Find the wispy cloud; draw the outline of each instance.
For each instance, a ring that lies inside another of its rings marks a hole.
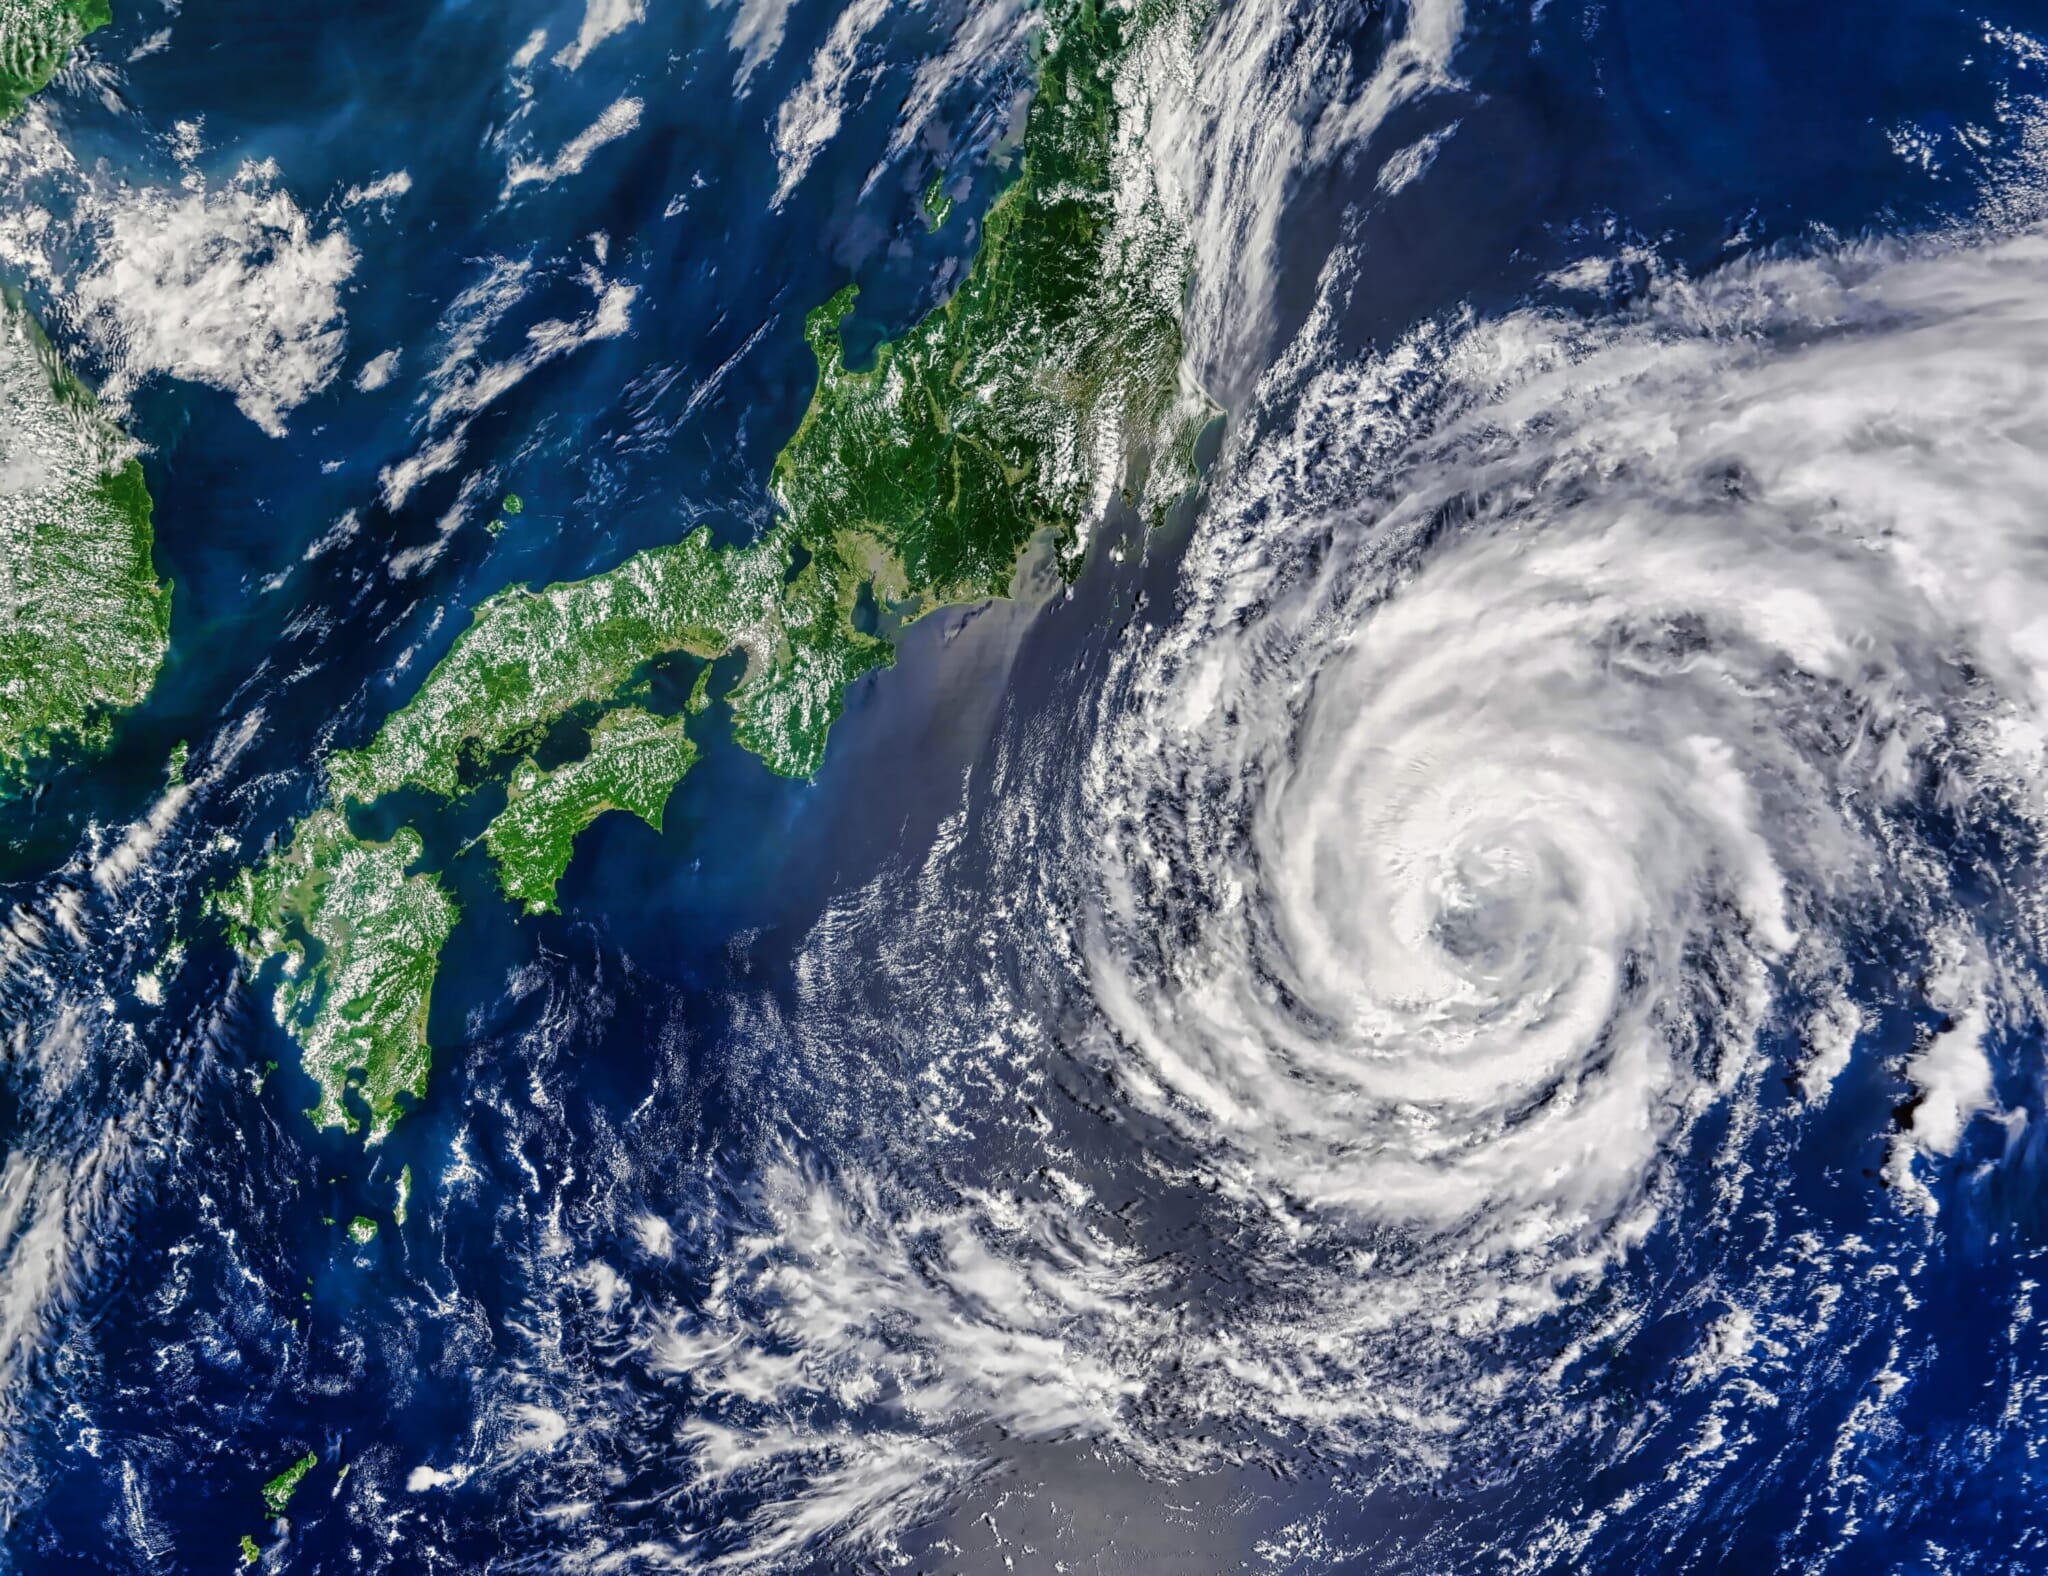
[[[341,288],[354,272],[359,257],[346,232],[336,226],[320,234],[280,182],[275,162],[246,162],[219,190],[169,191],[156,187],[123,192],[113,206],[100,266],[78,283],[78,297],[118,369],[109,386],[117,397],[143,375],[160,371],[229,392],[245,415],[273,437],[285,432],[285,414],[328,385],[339,366],[345,338]]]
[[[536,162],[513,159],[501,196],[508,196],[520,187],[535,184],[551,184],[567,176],[580,173],[596,150],[629,134],[640,125],[644,107],[640,98],[622,97],[609,106],[590,126],[566,143],[550,161]]]

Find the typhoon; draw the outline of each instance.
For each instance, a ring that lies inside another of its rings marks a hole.
[[[1282,1573],[2029,1572],[2044,1566],[2048,1059],[2048,27],[1908,0],[1847,28],[1814,8],[1440,0],[1075,0],[658,7],[617,0],[265,11],[244,1],[0,0],[0,543],[17,616],[0,659],[0,1553],[6,1569],[587,1573],[1151,1570]]]
[[[1859,1454],[1896,1433],[1885,1406],[1915,1370],[1917,1273],[1971,1154],[2024,1147],[2029,1044],[2041,1021],[2039,886],[2048,635],[2034,590],[2048,564],[2048,239],[2029,233],[1783,256],[1663,284],[1622,314],[1532,307],[1491,322],[1456,314],[1363,361],[1318,359],[1319,317],[1265,383],[1157,616],[1133,623],[1099,687],[1074,702],[1086,728],[1018,727],[919,873],[876,884],[813,933],[791,1040],[797,1120],[810,1133],[886,1127],[889,1162],[827,1176],[787,1153],[767,1160],[747,1218],[750,1265],[712,1316],[683,1316],[647,1348],[738,1418],[795,1352],[824,1410],[782,1411],[773,1444],[698,1424],[699,1462],[715,1482],[779,1485],[753,1504],[758,1546],[824,1515],[856,1538],[894,1536],[940,1484],[990,1465],[990,1438],[1081,1438],[1168,1481],[1257,1462],[1304,1441],[1350,1485],[1501,1480],[1502,1462],[1566,1453],[1598,1485],[1528,1558],[1582,1555],[1623,1508],[1631,1540],[1675,1540],[1740,1477],[1738,1441],[1819,1426],[1840,1364],[1868,1361],[1872,1400],[1841,1424],[1834,1467],[1808,1485],[1807,1550],[1851,1547],[1870,1505]],[[1876,1214],[1801,1209],[1805,1143],[1854,1099]],[[1630,1461],[1675,1433],[1682,1467],[1624,1490]],[[955,897],[984,860],[1012,896],[986,909]],[[2024,1441],[2029,1413],[2016,1389],[1983,1439]],[[1451,1549],[1490,1546],[1469,1523]]]
[[[1387,1230],[1443,1317],[1527,1318],[1620,1256],[1653,1222],[1669,1155],[1765,1053],[1818,1104],[1866,1014],[1848,977],[1870,934],[1898,921],[1926,940],[1932,1004],[1951,1021],[1912,1060],[1921,1098],[1905,1115],[1887,1175],[1912,1207],[1934,1207],[1908,1152],[1945,1153],[1992,1096],[1984,1039],[2031,1017],[2035,894],[2024,880],[2043,792],[2042,394],[2035,372],[2048,245],[2035,235],[1913,254],[1885,248],[1735,268],[1697,285],[1673,283],[1627,319],[1595,323],[1532,313],[1429,330],[1380,363],[1313,379],[1288,444],[1252,458],[1193,562],[1192,607],[1157,642],[1131,654],[1091,759],[1082,812],[1100,858],[1079,945],[1120,1087],[1288,1222],[1345,1221]],[[1942,821],[1983,829],[2000,869],[1928,847]]]

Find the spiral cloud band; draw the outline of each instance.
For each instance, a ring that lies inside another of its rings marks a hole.
[[[1982,247],[1760,263],[1663,291],[1637,315],[1599,326],[1537,313],[1425,332],[1381,364],[1312,379],[1292,441],[1253,457],[1196,554],[1194,611],[1133,664],[1096,749],[1088,792],[1103,918],[1087,950],[1088,982],[1113,1027],[1123,1088],[1283,1210],[1384,1224],[1424,1263],[1452,1256],[1489,1305],[1547,1308],[1552,1282],[1617,1253],[1653,1213],[1664,1160],[1692,1119],[1731,1087],[1792,995],[1818,996],[1814,1054],[1855,1004],[1835,1001],[1846,934],[1896,916],[1989,967],[2011,915],[1970,917],[1946,896],[1952,873],[1913,828],[1929,812],[2031,825],[2040,800],[2048,627],[2036,600],[2048,538],[2046,241],[2033,234]],[[1980,1048],[1950,1046],[1915,1069],[1931,1099],[1913,1125],[1923,1148],[1953,1148],[1968,1112],[1990,1098]]]
[[[2026,235],[1745,262],[1601,318],[1547,307],[1433,323],[1376,357],[1338,360],[1319,313],[1257,392],[1179,565],[1174,605],[1130,624],[1108,670],[1067,692],[1080,711],[1012,725],[918,871],[892,871],[831,911],[804,948],[795,1012],[748,1024],[784,1115],[734,1201],[669,1210],[624,1167],[545,1236],[535,1296],[570,1309],[594,1286],[611,1353],[581,1387],[555,1351],[522,1382],[500,1456],[459,1470],[531,1470],[533,1417],[546,1417],[564,1506],[634,1443],[611,1409],[620,1365],[649,1392],[688,1378],[694,1500],[734,1505],[750,1551],[893,1543],[988,1463],[992,1440],[1073,1442],[1165,1478],[1256,1461],[1275,1440],[1307,1441],[1360,1483],[1575,1442],[1597,1465],[1641,1446],[1644,1428],[1685,1428],[1684,1471],[1659,1490],[1678,1529],[1711,1475],[1734,1467],[1744,1406],[1790,1420],[1848,1350],[1898,1351],[1915,1302],[1895,1276],[1967,1154],[2024,1129],[2015,1050],[2040,1020],[2038,835],[2048,775],[2048,399],[2048,237]],[[1790,1177],[1808,1126],[1848,1110],[1890,1198],[1851,1232],[1758,1200]],[[1639,1414],[1615,1416],[1588,1375],[1654,1328],[1685,1343]],[[661,1288],[671,1254],[723,1264],[713,1302],[683,1306]],[[803,1157],[851,1131],[880,1136],[861,1161],[821,1169]],[[1858,1427],[1875,1428],[1901,1381],[1885,1357]],[[655,1540],[683,1564],[722,1546],[703,1531]],[[1745,1218],[1810,1221],[1740,1246]],[[641,1244],[566,1265],[571,1240]],[[1853,1428],[1828,1495],[1855,1493]],[[588,1525],[590,1559],[630,1534]],[[1851,1277],[1899,1296],[1845,1301]]]

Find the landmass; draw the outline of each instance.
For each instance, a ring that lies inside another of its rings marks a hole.
[[[934,175],[924,192],[921,207],[926,222],[928,233],[935,233],[944,225],[954,205],[953,198],[946,193],[944,174]]]
[[[318,1462],[317,1452],[309,1451],[267,1482],[262,1488],[262,1496],[267,1514],[273,1519],[283,1514],[303,1479]]]
[[[0,0],[0,121],[10,117],[49,82],[87,35],[112,21],[109,0]]]
[[[632,707],[607,714],[592,731],[587,756],[547,773],[530,758],[521,762],[510,778],[506,808],[488,825],[483,838],[497,866],[504,895],[531,913],[553,911],[556,885],[570,862],[575,836],[605,811],[619,809],[634,813],[658,832],[669,793],[694,762],[697,753],[681,719],[665,720]]]
[[[23,302],[11,292],[0,292],[0,595],[0,791],[18,787],[29,763],[63,745],[97,751],[110,740],[113,712],[138,705],[152,686],[168,644],[169,593],[154,574],[151,502],[133,444],[107,419],[91,392],[65,367]],[[105,0],[0,0],[0,121],[12,116],[59,69],[81,39],[112,19]]]
[[[232,885],[214,896],[211,906],[226,923],[230,940],[252,968],[275,956],[283,961],[272,1010],[301,1043],[302,1064],[321,1091],[311,1115],[316,1125],[356,1131],[360,1124],[349,1098],[358,1097],[369,1113],[369,1144],[384,1137],[402,1114],[401,1098],[423,1098],[428,1071],[425,1031],[429,994],[440,951],[457,918],[454,905],[431,874],[407,874],[422,852],[419,836],[407,827],[383,843],[357,838],[339,809],[326,807],[299,824],[290,840],[258,865],[239,872]]]
[[[1120,75],[1152,33],[1201,23],[1186,5],[1106,11],[1091,0],[1062,0],[1047,11],[1015,181],[991,204],[965,278],[947,301],[856,368],[847,362],[840,329],[857,296],[851,284],[809,314],[804,330],[819,372],[811,404],[772,468],[780,519],[754,544],[720,547],[705,529],[588,579],[493,595],[413,695],[364,746],[329,758],[326,801],[215,902],[252,972],[281,957],[275,1013],[299,1038],[320,1093],[314,1121],[354,1129],[348,1095],[367,1103],[373,1144],[425,1086],[427,1008],[439,952],[457,916],[432,872],[410,873],[422,844],[409,826],[379,844],[355,836],[348,813],[406,790],[445,800],[502,790],[505,803],[480,837],[506,897],[530,913],[550,911],[578,834],[607,809],[626,809],[658,829],[665,799],[698,757],[687,727],[710,700],[708,665],[679,716],[661,717],[640,704],[645,669],[664,658],[744,656],[744,673],[724,694],[735,741],[785,777],[814,776],[850,683],[894,659],[864,607],[905,623],[942,606],[1005,595],[1034,542],[1070,574],[1082,559],[1082,530],[1119,497],[1155,520],[1195,483],[1194,441],[1216,409],[1183,379],[1181,313],[1189,266],[1186,236],[1142,163],[1143,71]],[[574,729],[568,760],[543,769],[535,752]]]

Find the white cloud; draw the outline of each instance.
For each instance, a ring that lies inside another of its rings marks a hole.
[[[406,1486],[409,1492],[420,1493],[433,1488],[460,1484],[469,1474],[465,1467],[445,1472],[424,1464],[413,1468],[407,1479]]]
[[[116,199],[102,245],[100,266],[80,282],[77,295],[116,370],[108,389],[116,400],[150,372],[162,372],[229,392],[245,415],[273,437],[285,432],[284,415],[330,383],[340,362],[345,337],[340,287],[353,273],[359,256],[344,230],[334,228],[319,236],[290,194],[278,186],[276,164],[246,162],[223,189],[175,193],[158,188],[124,192]]]
[[[408,193],[413,185],[409,172],[402,169],[364,186],[351,186],[341,199],[344,206],[351,207],[370,202],[385,202]]]
[[[779,208],[808,171],[818,152],[839,130],[858,61],[859,46],[885,14],[889,0],[856,0],[839,15],[828,37],[813,57],[810,74],[779,110],[773,139],[781,175],[770,206]]]
[[[1396,194],[1425,174],[1443,145],[1458,128],[1460,122],[1453,122],[1392,154],[1381,170],[1376,183],[1379,190],[1388,195]]]
[[[1453,82],[1450,66],[1463,30],[1464,0],[1416,0],[1390,14],[1390,36],[1365,75],[1351,41],[1343,8],[1226,7],[1190,55],[1180,55],[1174,29],[1160,29],[1151,44],[1165,56],[1128,81],[1153,101],[1145,135],[1167,191],[1185,210],[1195,257],[1200,259],[1185,314],[1186,338],[1203,385],[1229,403],[1246,369],[1260,363],[1259,350],[1273,323],[1280,221],[1300,174],[1358,154],[1397,108]]]
[[[593,342],[618,337],[628,330],[636,286],[606,279],[593,267],[585,269],[581,279],[596,299],[590,311],[572,322],[552,318],[527,328],[524,345],[512,354],[486,360],[483,344],[511,308],[525,297],[532,274],[531,264],[497,259],[485,279],[459,295],[441,321],[447,347],[426,380],[432,396],[417,425],[429,438],[415,454],[379,472],[385,506],[395,512],[424,481],[453,467],[463,452],[468,421],[539,367]],[[406,572],[430,563],[432,559],[405,559]]]
[[[354,386],[358,391],[369,392],[384,387],[391,381],[400,360],[400,352],[395,349],[383,352],[366,362],[358,372]]]
[[[474,358],[468,349],[443,360],[432,379],[438,387],[426,417],[429,427],[440,427],[452,418],[466,419],[485,408],[541,365],[595,341],[619,337],[629,326],[629,309],[638,292],[631,284],[603,281],[592,270],[586,279],[597,299],[593,310],[573,323],[552,319],[529,327],[524,348],[513,355],[489,363]]]
[[[591,126],[564,145],[555,158],[542,164],[515,159],[510,166],[502,195],[509,196],[513,190],[528,184],[550,184],[566,176],[580,173],[593,153],[602,147],[630,133],[639,125],[644,105],[638,98],[621,98],[608,107]]]
[[[447,437],[418,451],[404,460],[379,471],[379,482],[386,508],[395,512],[424,481],[451,468],[460,457],[464,446],[464,429],[459,429]]]
[[[1808,1104],[1815,1105],[1825,1102],[1837,1077],[1848,1065],[1864,1021],[1862,1011],[1846,994],[1838,994],[1808,1017],[1804,1034],[1808,1055],[1799,1072],[1800,1091]]]
[[[1015,56],[1024,34],[1041,20],[1040,13],[1013,0],[990,0],[971,11],[942,53],[924,60],[918,67],[891,136],[888,153],[892,158],[907,150],[935,114],[943,98],[958,85]],[[879,166],[869,184],[880,174]]]
[[[1915,1154],[1932,1159],[1954,1154],[1967,1127],[1977,1115],[1998,1110],[1990,1060],[1984,1041],[1992,1025],[1987,1003],[1990,969],[1979,944],[1956,929],[1942,929],[1931,936],[1926,989],[1928,1004],[1947,1014],[1947,1023],[1918,1049],[1903,1069],[1917,1097],[1890,1147],[1883,1173],[1908,1207],[1932,1216],[1938,1210],[1932,1191],[1911,1164]]]
[[[195,161],[204,148],[202,117],[174,121],[168,141],[169,151],[174,159],[182,165],[189,165]]]
[[[1964,1130],[1973,1116],[1994,1108],[1991,1067],[1983,1043],[1987,1025],[1983,1012],[1974,1008],[1959,1016],[1953,1027],[1933,1036],[1907,1066],[1907,1074],[1921,1098],[1907,1122],[1912,1141],[1924,1154],[1951,1155],[1959,1145]]]
[[[554,63],[571,71],[578,69],[591,50],[604,40],[643,20],[645,15],[643,0],[586,0],[585,12],[577,37],[554,56]]]
[[[115,892],[147,862],[193,797],[193,786],[182,782],[168,788],[145,817],[130,824],[121,842],[94,862],[92,873],[95,883],[105,892]]]
[[[775,54],[782,42],[787,19],[794,0],[742,0],[728,37],[729,47],[740,52],[742,58],[735,75],[735,90],[743,93],[749,79],[757,69]]]
[[[344,513],[334,524],[308,547],[303,555],[303,561],[310,562],[352,539],[360,531],[360,517],[354,509]]]

